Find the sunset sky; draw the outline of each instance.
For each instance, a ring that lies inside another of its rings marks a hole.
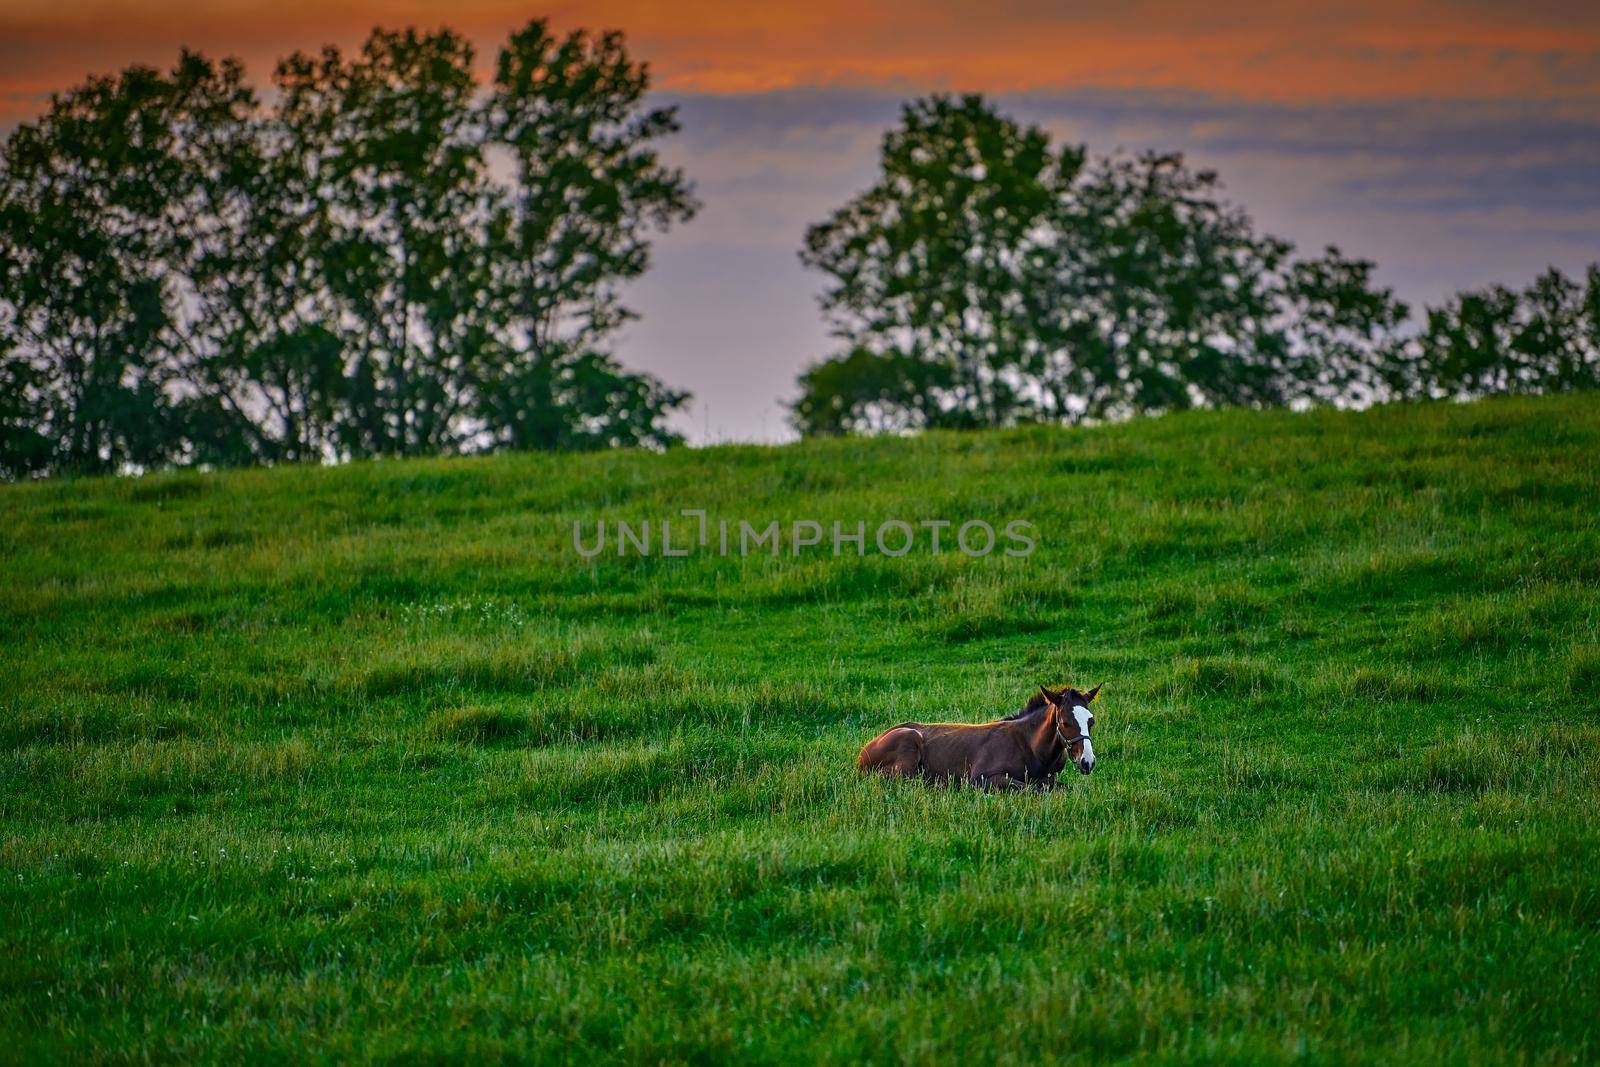
[[[40,111],[49,92],[133,62],[168,64],[180,45],[240,56],[260,80],[285,52],[333,42],[352,46],[372,25],[450,25],[472,36],[487,56],[507,30],[539,14],[559,27],[619,28],[653,69],[658,92],[679,105],[685,131],[663,149],[692,175],[705,208],[699,218],[659,242],[655,269],[633,292],[632,305],[645,316],[625,335],[622,358],[698,395],[682,425],[697,441],[786,437],[783,406],[798,369],[830,348],[813,303],[817,284],[794,259],[804,227],[872,180],[877,142],[906,97],[934,89],[979,90],[998,95],[1008,110],[1092,149],[1173,147],[1220,171],[1228,190],[1263,226],[1311,249],[1330,242],[1380,263],[1381,278],[1414,302],[1496,280],[1520,284],[1551,263],[1575,272],[1600,254],[1600,0],[1428,0],[1410,5],[1281,0],[1209,5],[1154,0],[952,2],[948,0],[813,0],[798,4],[625,0],[529,5],[463,0],[450,4],[344,2],[0,0],[0,132]]]

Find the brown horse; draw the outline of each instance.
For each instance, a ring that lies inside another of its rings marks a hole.
[[[1042,686],[1021,711],[1004,719],[981,724],[907,722],[896,725],[865,744],[857,760],[858,770],[903,777],[919,776],[929,781],[964,781],[985,788],[1051,787],[1069,760],[1086,776],[1096,763],[1090,735],[1095,721],[1089,708],[1102,686],[1086,692],[1068,688],[1053,692]]]

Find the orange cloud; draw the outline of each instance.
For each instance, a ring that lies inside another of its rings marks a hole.
[[[1513,6],[1474,0],[1424,0],[1397,12],[1393,3],[1245,0],[1224,10],[1177,0],[1090,0],[1070,7],[1048,0],[997,0],[981,4],[941,0],[810,0],[802,4],[765,4],[739,0],[562,0],[544,8],[558,27],[622,28],[637,55],[651,61],[660,88],[713,93],[741,93],[811,85],[869,85],[1009,91],[1090,87],[1189,90],[1230,97],[1285,101],[1495,97],[1574,98],[1600,95],[1600,5],[1576,0],[1534,0]],[[421,2],[223,0],[201,8],[175,0],[0,0],[0,117],[37,111],[44,93],[72,85],[90,71],[107,71],[136,61],[165,64],[181,44],[243,57],[260,78],[277,58],[293,49],[356,43],[371,25],[450,24],[474,37],[486,51],[530,13],[526,5],[502,0],[463,0],[448,6]]]

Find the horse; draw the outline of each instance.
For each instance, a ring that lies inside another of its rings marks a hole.
[[[985,789],[1051,788],[1069,761],[1085,776],[1091,773],[1096,762],[1091,737],[1095,717],[1089,709],[1102,687],[1098,685],[1087,693],[1069,687],[1053,692],[1042,685],[1021,710],[1008,717],[982,724],[903,722],[885,731],[863,746],[857,761],[858,770],[893,777],[920,777],[929,782],[965,782]]]

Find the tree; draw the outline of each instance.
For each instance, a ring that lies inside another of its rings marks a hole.
[[[898,352],[880,353],[858,347],[846,355],[814,364],[799,378],[803,393],[793,408],[795,424],[805,436],[836,436],[855,430],[870,432],[898,432],[943,426],[948,415],[938,399],[954,391],[951,369],[947,364],[924,362]]]
[[[678,439],[663,428],[661,419],[688,399],[649,376],[624,372],[603,348],[632,314],[620,302],[620,285],[643,274],[649,265],[650,235],[693,216],[696,206],[683,172],[664,166],[650,144],[678,129],[674,108],[645,108],[648,70],[628,58],[620,34],[556,36],[538,19],[511,37],[498,56],[495,78],[483,111],[486,133],[509,153],[514,180],[496,202],[490,226],[493,275],[487,284],[497,305],[495,342],[485,369],[479,413],[490,441],[502,446],[543,449],[665,445]]]
[[[17,479],[48,471],[53,455],[53,443],[47,434],[48,424],[39,418],[44,381],[43,374],[26,359],[13,352],[0,350],[0,477]]]
[[[1540,276],[1522,293],[1520,327],[1512,343],[1528,372],[1527,379],[1535,392],[1559,392],[1600,387],[1600,345],[1596,344],[1595,332],[1600,323],[1595,313],[1600,309],[1600,266],[1589,267],[1586,289],[1553,267]]]
[[[1389,288],[1376,285],[1373,262],[1348,258],[1332,245],[1321,256],[1293,262],[1285,280],[1282,330],[1294,376],[1296,397],[1333,405],[1362,405],[1411,394],[1415,387],[1415,369],[1408,357],[1406,327],[1411,311]]]
[[[1484,290],[1459,294],[1443,306],[1427,310],[1427,326],[1419,341],[1424,389],[1433,394],[1465,398],[1471,396],[1514,391],[1519,379],[1511,344],[1516,315],[1517,295],[1501,285]]]
[[[492,333],[480,294],[489,276],[482,230],[492,193],[474,101],[473,48],[448,29],[425,35],[414,31],[374,31],[352,58],[328,47],[316,58],[299,53],[281,63],[277,78],[282,99],[276,119],[284,138],[299,149],[298,161],[328,201],[317,231],[323,278],[340,316],[328,333],[343,339],[350,362],[339,421],[340,447],[352,455],[406,455],[458,450],[468,441],[471,389]]]
[[[1591,380],[1600,376],[1600,263],[1590,265],[1587,271],[1587,280],[1582,313],[1581,343],[1588,356],[1588,367]]]
[[[1222,199],[1216,174],[1191,168],[1175,153],[1089,158],[1081,146],[1054,149],[1043,131],[1007,120],[979,97],[935,97],[911,103],[883,144],[881,180],[807,232],[802,261],[828,276],[822,306],[847,351],[803,374],[795,421],[805,433],[939,425],[998,425],[1026,419],[1071,421],[1204,406],[1329,402],[1379,393],[1390,373],[1381,362],[1395,357],[1394,332],[1407,314],[1389,291],[1372,286],[1371,265],[1330,251],[1319,259],[1294,262],[1290,242],[1257,232],[1247,213]]]
[[[0,470],[13,476],[57,470],[108,471],[165,464],[304,461],[510,448],[660,447],[678,440],[663,423],[687,396],[619,365],[605,346],[631,314],[620,302],[620,285],[647,269],[651,236],[694,213],[685,176],[661,164],[651,145],[677,128],[673,110],[646,107],[647,68],[630,60],[618,35],[553,37],[536,21],[508,41],[489,92],[474,81],[474,51],[459,34],[375,31],[357,53],[294,54],[277,67],[272,105],[263,106],[238,64],[184,52],[169,73],[138,66],[56,97],[46,116],[13,132],[0,156]]]
[[[677,129],[673,109],[646,109],[647,70],[629,59],[619,35],[553,37],[539,20],[511,36],[499,54],[492,89],[480,95],[471,79],[473,50],[456,34],[374,33],[357,57],[295,55],[278,68],[281,103],[273,128],[292,153],[272,189],[332,189],[325,208],[309,213],[289,205],[271,216],[275,233],[297,235],[276,261],[288,268],[315,260],[340,325],[290,337],[269,352],[313,356],[294,372],[340,416],[340,450],[354,456],[513,447],[551,449],[666,445],[676,440],[662,420],[688,398],[649,376],[624,371],[602,346],[631,315],[620,303],[619,285],[648,268],[649,236],[693,215],[694,204],[682,173],[662,166],[649,143]],[[491,152],[510,164],[503,180],[490,173]],[[342,379],[330,372],[341,355],[350,363]]]
[[[160,117],[172,98],[172,84],[148,67],[133,67],[116,77],[93,78],[77,90],[53,97],[47,115],[12,132],[0,161],[0,349],[7,353],[7,388],[20,390],[32,417],[8,420],[8,446],[29,458],[7,462],[26,469],[92,473],[162,463],[182,452],[170,433],[172,418],[160,356],[162,336],[170,325],[157,266],[159,233],[152,225],[168,204],[165,183],[170,178]],[[39,457],[38,439],[50,441],[48,460]]]
[[[844,359],[859,372],[868,369],[867,352],[893,366],[921,365],[929,369],[917,380],[934,393],[913,403],[916,421],[953,425],[991,425],[1013,420],[1026,406],[1020,371],[1040,342],[1044,312],[1036,295],[1050,259],[1049,215],[1083,163],[1078,149],[1052,151],[1047,134],[1000,116],[980,98],[935,96],[906,105],[901,126],[883,138],[881,178],[874,186],[807,232],[801,261],[829,276],[821,303],[834,331],[852,350]],[[816,397],[800,401],[815,415],[828,407]],[[814,385],[839,378],[837,371],[811,375]]]
[[[1215,173],[1189,169],[1179,154],[1148,153],[1137,157],[1114,155],[1097,161],[1057,200],[1049,222],[1056,234],[1045,271],[1052,321],[1038,374],[1053,402],[1048,410],[1053,416],[1105,418],[1199,406],[1283,404],[1287,391],[1283,343],[1273,330],[1276,286],[1292,246],[1282,240],[1257,235],[1247,214],[1221,200]]]
[[[1461,398],[1510,393],[1534,394],[1600,387],[1600,315],[1600,267],[1589,268],[1586,289],[1553,267],[1520,292],[1499,285],[1459,294],[1441,306],[1428,310],[1426,326],[1417,341],[1420,390],[1429,395]]]
[[[210,463],[319,461],[344,455],[339,436],[340,407],[347,395],[344,342],[338,331],[341,314],[324,280],[322,253],[331,237],[331,200],[313,155],[323,147],[316,133],[292,127],[279,111],[263,112],[237,61],[217,64],[188,53],[179,68],[192,67],[197,105],[174,142],[189,175],[183,213],[171,222],[170,283],[184,320],[174,345],[174,363],[187,387],[184,404],[195,459]],[[290,98],[279,80],[279,101]]]

